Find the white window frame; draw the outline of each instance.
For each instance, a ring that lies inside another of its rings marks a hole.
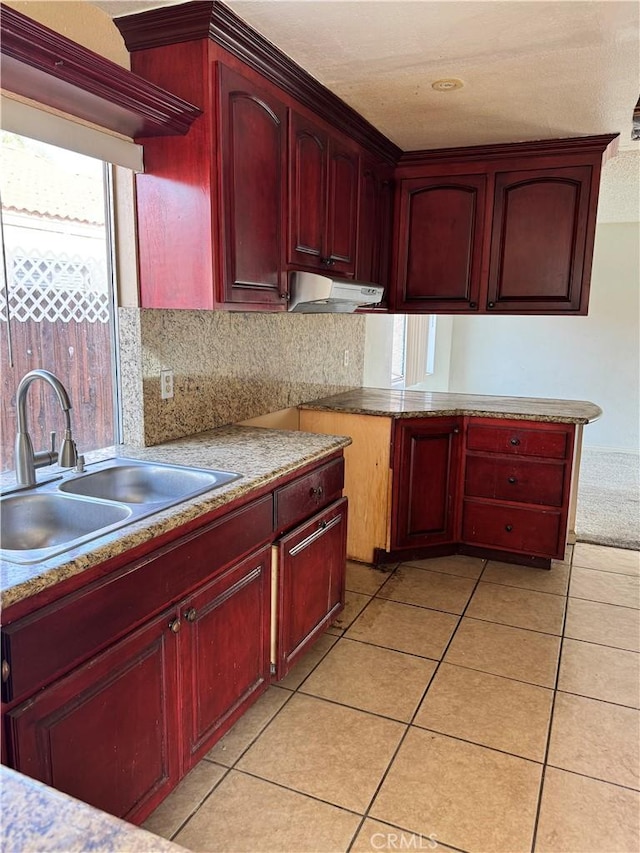
[[[409,315],[407,318],[405,336],[405,374],[402,381],[394,383],[394,387],[402,387],[407,388],[425,381],[435,372],[435,352],[437,319],[436,315]]]

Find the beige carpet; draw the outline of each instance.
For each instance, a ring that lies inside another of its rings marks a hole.
[[[579,482],[576,528],[577,537],[579,541],[640,550],[640,456],[636,453],[584,448]]]

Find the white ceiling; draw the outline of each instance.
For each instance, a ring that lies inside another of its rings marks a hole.
[[[634,147],[630,140],[632,110],[640,92],[640,4],[632,0],[374,0],[227,0],[228,6],[402,148],[408,150],[621,132],[621,147]],[[94,5],[115,16],[165,5],[161,0],[95,0]],[[430,87],[434,80],[451,77],[462,79],[464,88],[447,93],[437,92]]]

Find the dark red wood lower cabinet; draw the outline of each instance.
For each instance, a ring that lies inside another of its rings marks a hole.
[[[21,772],[112,814],[139,822],[168,794],[179,778],[180,740],[177,734],[177,668],[178,636],[171,631],[176,611],[169,611],[39,693],[7,713],[9,732],[15,765]]]
[[[278,679],[285,675],[298,658],[336,617],[344,603],[347,512],[347,500],[343,498],[292,531],[281,539],[277,548],[278,594],[278,646],[276,673]]]
[[[185,729],[186,733],[185,760],[188,766],[193,765],[212,744],[268,685],[270,672],[270,568],[271,550],[268,546],[230,569],[186,601],[181,607],[183,679],[190,700],[186,705]]]

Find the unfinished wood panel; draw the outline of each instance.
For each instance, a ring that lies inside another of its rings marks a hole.
[[[238,425],[245,426],[252,426],[276,429],[299,431],[299,413],[297,408],[288,408],[251,418],[243,421]]]
[[[353,444],[344,449],[345,467],[344,495],[349,498],[349,514],[347,530],[347,558],[372,564],[375,548],[389,550],[390,496],[390,454],[392,418],[319,411],[301,410],[300,415],[300,430],[309,432],[351,436]]]

